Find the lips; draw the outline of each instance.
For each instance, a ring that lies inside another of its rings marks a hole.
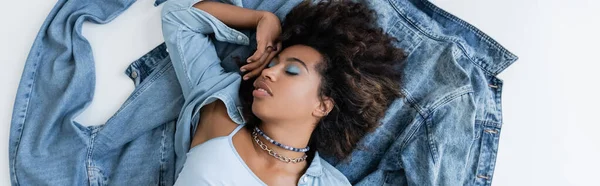
[[[270,88],[263,80],[256,80],[254,84],[255,90],[262,91],[264,91],[270,95],[273,96],[272,90]]]

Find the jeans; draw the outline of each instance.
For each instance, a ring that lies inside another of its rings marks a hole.
[[[132,63],[124,72],[135,82],[135,90],[116,113],[104,125],[85,127],[73,120],[91,102],[94,85],[94,64],[90,45],[81,34],[81,27],[84,20],[100,23],[105,23],[113,19],[134,2],[123,0],[93,1],[89,0],[59,0],[42,26],[28,56],[18,89],[14,106],[9,139],[9,159],[12,185],[172,185],[178,173],[178,159],[174,147],[185,145],[174,143],[177,122],[184,102],[183,95],[164,43]],[[323,157],[340,171],[355,185],[491,185],[502,122],[501,97],[502,81],[495,76],[518,59],[491,38],[467,23],[423,0],[363,0],[376,11],[379,25],[388,33],[398,38],[396,45],[405,49],[409,56],[403,68],[404,79],[401,83],[404,97],[395,101],[388,110],[378,129],[364,138],[348,160],[343,161],[330,157]],[[232,0],[231,4],[239,4],[249,8],[268,10],[283,18],[291,6],[299,1],[282,1]],[[249,47],[217,42],[215,46],[226,70],[236,68],[228,53],[241,47],[250,52],[255,45],[253,31],[242,31],[251,39]],[[157,5],[165,0],[157,0]]]
[[[110,21],[130,6],[135,1],[125,0],[107,0],[103,1],[85,0],[59,0],[43,24],[28,56],[17,92],[11,123],[9,139],[9,166],[12,185],[172,185],[174,181],[174,169],[173,136],[178,115],[183,103],[183,97],[167,54],[154,50],[132,63],[125,71],[135,85],[135,89],[115,114],[104,125],[87,127],[73,120],[92,100],[95,84],[95,73],[93,57],[90,45],[82,35],[82,22],[89,21],[102,24]],[[164,51],[165,45],[158,48]]]

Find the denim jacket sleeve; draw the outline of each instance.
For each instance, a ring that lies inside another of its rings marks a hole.
[[[241,45],[249,45],[249,38],[240,32],[229,27],[213,16],[192,6],[201,0],[170,0],[165,3],[162,12],[162,25],[163,35],[172,63],[175,72],[183,93],[184,103],[177,122],[174,142],[176,158],[176,173],[179,173],[185,161],[186,154],[189,150],[189,145],[199,119],[199,111],[201,107],[218,99],[224,102],[229,116],[235,123],[244,124],[241,112],[241,103],[238,96],[239,86],[241,82],[241,75],[235,71],[228,72],[222,67],[221,62],[214,44],[215,40]]]
[[[188,99],[193,88],[197,87],[207,80],[223,75],[227,75],[220,66],[220,60],[215,49],[212,39],[209,34],[213,34],[217,40],[237,44],[248,45],[249,39],[242,33],[229,27],[216,18],[209,14],[191,6],[202,0],[171,0],[166,3],[162,10],[163,32],[166,44],[172,59],[175,69],[186,99]]]

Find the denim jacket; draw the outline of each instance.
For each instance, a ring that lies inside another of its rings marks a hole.
[[[473,26],[441,9],[426,0],[379,0],[375,1],[363,0],[377,13],[378,23],[384,31],[398,39],[396,45],[404,49],[409,55],[402,70],[404,79],[401,83],[403,98],[397,100],[390,106],[379,128],[364,138],[359,145],[367,148],[354,150],[350,162],[332,163],[356,185],[490,185],[492,181],[502,121],[501,99],[502,81],[495,76],[514,62],[518,58],[490,37]]]

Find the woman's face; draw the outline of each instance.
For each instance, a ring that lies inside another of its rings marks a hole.
[[[322,55],[316,50],[308,46],[302,45],[295,45],[286,48],[273,59],[262,72],[260,76],[255,80],[254,85],[255,89],[252,93],[254,100],[252,106],[252,111],[256,116],[262,120],[282,121],[315,122],[328,111],[330,106],[323,106],[318,92],[321,80],[321,76],[315,68],[322,60]]]

